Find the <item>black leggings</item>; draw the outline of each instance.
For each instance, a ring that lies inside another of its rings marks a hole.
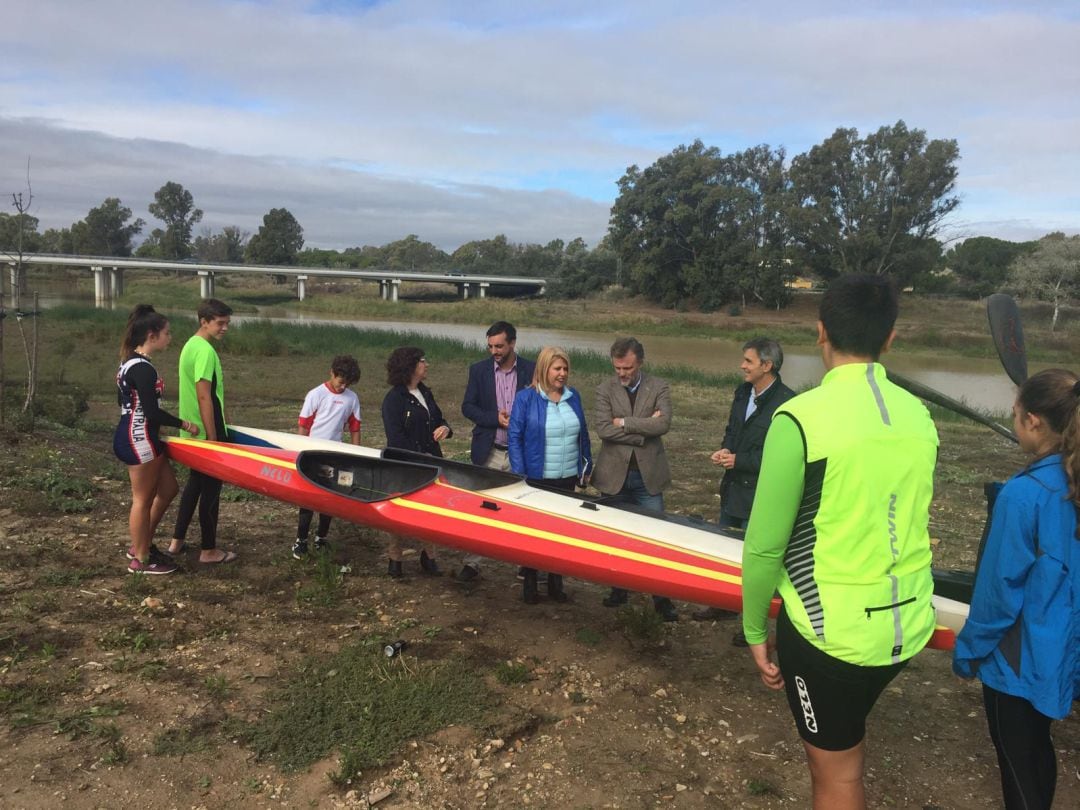
[[[1037,711],[1029,701],[995,690],[983,684],[983,694],[990,735],[997,753],[1003,796],[1006,810],[1049,810],[1052,804],[1056,786],[1056,757],[1050,733],[1051,719]]]
[[[222,481],[194,470],[190,470],[189,478],[181,495],[178,510],[176,527],[173,535],[174,539],[183,541],[197,506],[201,533],[201,550],[215,549]]]
[[[311,525],[314,514],[312,510],[301,508],[299,512],[299,516],[297,534],[297,538],[303,540],[307,540],[309,535]],[[318,527],[316,533],[316,537],[326,540],[332,518],[332,516],[320,513]]]

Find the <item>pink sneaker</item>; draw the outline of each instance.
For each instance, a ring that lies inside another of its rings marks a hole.
[[[129,562],[128,569],[128,573],[135,574],[162,575],[173,574],[178,570],[178,566],[174,563],[158,559],[159,560],[152,559],[145,564],[137,559],[133,559]]]

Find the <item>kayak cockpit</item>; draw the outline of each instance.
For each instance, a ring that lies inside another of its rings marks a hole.
[[[408,494],[433,484],[439,474],[438,467],[428,464],[421,464],[370,457],[364,457],[329,451],[305,451],[298,454],[296,466],[301,475],[315,486],[353,500],[366,503],[382,501]]]
[[[498,488],[521,482],[525,478],[514,473],[480,467],[466,462],[461,462],[396,448],[388,448],[382,451],[383,459],[408,462],[437,467],[445,480],[450,485],[471,491],[480,491]]]

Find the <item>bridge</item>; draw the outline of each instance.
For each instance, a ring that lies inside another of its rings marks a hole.
[[[461,298],[484,298],[489,288],[496,286],[526,287],[541,295],[546,292],[546,280],[542,278],[478,275],[459,273],[402,272],[395,270],[358,270],[268,265],[212,264],[189,260],[185,261],[31,253],[21,256],[22,265],[64,266],[85,268],[94,274],[95,305],[104,308],[123,294],[125,270],[164,270],[193,275],[199,279],[201,298],[214,297],[216,276],[229,273],[294,276],[298,301],[307,298],[307,283],[310,278],[357,279],[379,282],[381,299],[397,302],[402,282],[442,283],[454,285]],[[18,260],[10,254],[5,258],[10,267],[13,302],[18,309],[19,294]]]

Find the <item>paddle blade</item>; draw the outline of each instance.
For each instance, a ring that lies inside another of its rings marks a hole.
[[[997,352],[1005,370],[1012,381],[1018,385],[1023,384],[1028,377],[1027,359],[1019,309],[1014,299],[1007,294],[999,293],[989,296],[987,302],[987,311],[991,333]]]

